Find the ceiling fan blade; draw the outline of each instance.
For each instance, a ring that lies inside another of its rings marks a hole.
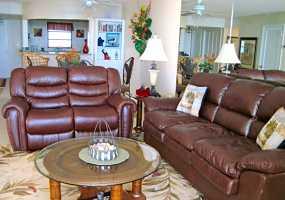
[[[196,14],[196,12],[192,10],[188,10],[190,11],[183,11],[181,12],[181,16],[185,16],[194,15]]]

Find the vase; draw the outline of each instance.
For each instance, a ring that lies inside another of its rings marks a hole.
[[[83,52],[84,54],[88,54],[89,52],[89,48],[87,43],[87,39],[84,40]]]

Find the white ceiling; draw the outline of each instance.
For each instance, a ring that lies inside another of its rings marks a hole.
[[[235,0],[235,15],[238,16],[245,16],[261,14],[268,13],[285,11],[285,0]],[[206,6],[206,13],[207,13],[214,16],[229,16],[230,14],[232,0],[203,0],[203,1]],[[182,11],[186,12],[191,10],[195,4],[196,4],[197,0],[182,0]]]

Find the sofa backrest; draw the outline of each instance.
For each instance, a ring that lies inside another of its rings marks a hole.
[[[204,100],[203,106],[201,107],[200,116],[212,122],[214,121],[214,118],[221,102],[223,96],[225,92],[228,88],[231,82],[234,78],[233,78],[229,76],[224,76],[220,74],[197,73],[196,73],[191,79],[191,83],[198,86],[205,86],[208,88],[207,91],[206,96]]]
[[[285,73],[284,71],[276,70],[262,70],[254,69],[240,68],[236,68],[233,72],[232,74],[240,77],[244,77],[253,79],[257,79],[261,80],[277,82],[285,83]]]
[[[100,67],[73,67],[68,70],[69,84],[70,104],[73,106],[96,106],[101,105],[106,103],[108,96],[120,91],[120,82],[119,75],[117,70]]]
[[[207,86],[208,88],[206,96],[200,112],[200,116],[218,124],[237,134],[246,136],[252,139],[256,138],[259,132],[264,125],[271,117],[277,109],[285,105],[285,87],[281,86],[276,86],[272,84],[254,80],[242,79],[220,74],[212,74],[198,73],[193,76],[191,84],[202,86]]]
[[[10,92],[11,96],[19,96],[27,99],[32,108],[46,109],[47,108],[55,108],[67,106],[94,106],[104,104],[109,95],[120,93],[120,88],[121,86],[119,73],[116,69],[100,67],[71,67],[67,69],[54,67],[37,66],[35,67],[29,67],[25,69],[21,68],[18,68],[12,71],[10,83]]]

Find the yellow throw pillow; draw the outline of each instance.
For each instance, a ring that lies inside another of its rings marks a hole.
[[[188,84],[185,90],[182,98],[178,105],[176,110],[179,111],[187,113],[197,117],[199,116],[199,112],[202,104],[205,93],[206,93],[207,87],[199,87],[194,85]]]
[[[262,150],[275,149],[280,148],[285,139],[285,109],[281,106],[274,114],[261,130],[257,137],[256,142],[260,147]]]

